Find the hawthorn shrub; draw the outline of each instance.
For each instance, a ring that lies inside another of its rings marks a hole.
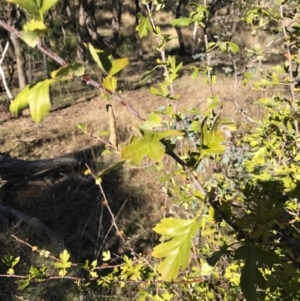
[[[140,22],[136,28],[141,38],[151,34],[157,38],[157,50],[160,55],[155,67],[144,74],[145,79],[158,69],[163,69],[164,79],[151,87],[149,92],[167,100],[164,107],[154,108],[146,120],[118,95],[116,74],[128,64],[127,58],[114,59],[103,50],[96,49],[90,44],[86,45],[97,65],[106,75],[100,85],[84,74],[84,66],[78,63],[68,64],[42,44],[41,36],[49,30],[43,22],[43,14],[55,4],[55,0],[42,3],[34,0],[23,1],[10,0],[37,16],[24,25],[24,31],[19,33],[1,21],[0,25],[16,34],[32,47],[36,46],[63,67],[51,72],[51,77],[27,87],[19,93],[10,106],[12,113],[17,113],[29,106],[33,120],[38,122],[49,113],[51,107],[49,88],[55,82],[73,80],[76,76],[99,89],[103,97],[118,101],[140,120],[139,132],[129,141],[123,145],[118,145],[112,119],[109,139],[105,140],[107,154],[114,152],[119,154],[120,160],[109,168],[94,174],[88,168],[85,174],[91,174],[106,200],[101,183],[103,175],[124,165],[139,166],[150,160],[154,163],[161,176],[158,180],[168,200],[160,221],[154,226],[153,231],[160,235],[160,241],[152,252],[151,257],[132,251],[131,256],[125,254],[121,264],[115,265],[110,250],[104,250],[101,261],[70,262],[70,253],[65,250],[57,257],[47,251],[28,244],[32,251],[49,258],[48,265],[31,267],[26,275],[15,275],[14,267],[23,259],[9,254],[2,259],[8,267],[7,274],[15,278],[19,289],[25,289],[36,281],[65,278],[75,282],[84,291],[91,283],[112,290],[132,288],[131,298],[142,300],[299,300],[299,251],[300,227],[299,223],[300,171],[299,101],[298,68],[300,62],[299,39],[300,23],[297,23],[299,1],[276,1],[261,3],[256,7],[247,8],[242,20],[255,38],[261,30],[268,30],[270,24],[278,36],[282,36],[285,51],[282,55],[280,64],[273,66],[265,64],[268,51],[258,44],[242,52],[247,54],[252,65],[239,74],[236,63],[241,51],[239,45],[229,40],[212,42],[205,37],[205,53],[201,62],[190,68],[193,80],[202,73],[211,92],[205,111],[180,105],[180,95],[176,95],[176,80],[183,66],[176,58],[165,53],[165,46],[173,37],[163,33],[155,23],[154,14],[164,7],[164,1],[153,1],[154,10],[149,1],[143,1],[147,14],[138,14]],[[237,100],[232,98],[243,121],[238,128],[234,119],[229,120],[222,117],[223,101],[214,92],[214,85],[219,76],[212,64],[212,54],[230,62],[234,79],[261,91],[263,96],[257,102],[265,112],[264,119],[256,120],[240,107]],[[190,16],[174,20],[173,25],[182,27],[194,24],[205,29],[206,20],[209,16],[209,6],[204,0],[204,4],[190,3]],[[126,242],[126,237],[117,224],[107,203],[116,233]],[[56,277],[47,273],[53,267],[58,270]],[[172,158],[174,164],[165,164],[164,156]],[[85,132],[85,125],[80,123],[79,128]]]

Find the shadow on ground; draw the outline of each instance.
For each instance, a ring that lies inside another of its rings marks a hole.
[[[74,164],[72,166],[64,164],[51,167],[51,160],[46,160],[48,165],[43,168],[22,169],[16,174],[9,173],[7,169],[1,168],[2,178],[0,214],[1,218],[0,231],[0,258],[9,253],[22,258],[15,270],[15,274],[26,275],[31,265],[41,266],[47,262],[41,259],[38,253],[34,253],[30,248],[14,239],[12,234],[24,241],[39,248],[48,250],[55,256],[65,249],[69,250],[72,262],[83,262],[87,259],[92,260],[97,259],[100,265],[103,251],[110,250],[116,257],[131,253],[131,249],[137,252],[148,252],[153,245],[155,239],[151,230],[151,221],[154,207],[160,205],[153,198],[154,181],[141,170],[128,170],[124,168],[109,174],[103,178],[102,186],[108,203],[114,215],[120,231],[124,231],[125,237],[124,241],[119,237],[116,230],[112,225],[112,218],[105,204],[104,198],[91,175],[83,175],[87,165],[95,172],[107,167],[112,163],[99,161],[99,155],[104,146],[100,144],[68,156]],[[31,285],[21,293],[16,290],[17,286],[12,279],[0,277],[0,287],[6,289],[1,289],[0,300],[13,300],[17,296],[21,295],[28,300],[71,300],[69,296],[74,295],[73,300],[79,300],[79,291],[75,289],[73,282],[63,280],[47,281],[40,284],[36,283]],[[87,300],[102,300],[100,287],[84,294],[93,294]],[[5,265],[0,265],[0,274],[6,274]],[[53,275],[58,272],[53,269],[48,272]],[[78,271],[74,276],[80,277],[82,272]],[[52,162],[58,162],[56,157]]]

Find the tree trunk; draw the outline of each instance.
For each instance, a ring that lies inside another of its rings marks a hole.
[[[112,37],[113,45],[113,51],[116,52],[120,34],[121,23],[121,19],[122,11],[123,0],[112,0],[112,13],[113,17],[112,21],[112,25],[113,39]]]
[[[77,34],[77,61],[84,61],[86,58],[86,51],[85,47],[82,43],[89,42],[93,42],[94,46],[101,49],[105,49],[107,48],[112,49],[111,45],[104,40],[97,32],[97,25],[95,15],[95,0],[80,0],[79,9],[78,23]]]
[[[14,47],[16,63],[17,67],[19,86],[20,89],[23,89],[26,85],[25,61],[24,56],[22,52],[21,45],[19,40],[14,34],[10,34],[10,38]],[[18,14],[16,6],[10,4],[8,14],[9,12],[8,24],[9,24],[17,28],[20,27],[19,24],[21,20],[19,14]]]
[[[182,33],[180,27],[176,26],[175,28],[176,32],[177,32],[180,49],[180,54],[182,54],[182,55],[186,52],[185,45],[183,39]],[[179,18],[181,15],[181,10],[182,6],[187,2],[184,0],[177,0],[175,6],[175,18]]]
[[[135,29],[135,38],[137,46],[137,49],[138,53],[137,54],[138,60],[143,60],[143,51],[141,38],[140,38],[138,33]],[[135,13],[136,19],[135,21],[137,27],[139,23],[139,21],[138,15],[141,11],[139,0],[135,0],[135,5],[136,11]]]
[[[77,56],[77,61],[83,62],[85,60],[85,56],[86,50],[84,44],[83,46],[84,38],[87,34],[86,25],[86,17],[82,3],[81,2],[79,9],[78,21],[77,34],[77,51],[76,58]]]

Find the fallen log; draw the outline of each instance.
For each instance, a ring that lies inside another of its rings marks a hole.
[[[0,175],[2,179],[6,179],[13,175],[18,175],[18,176],[22,175],[31,174],[38,171],[43,170],[55,169],[55,168],[67,166],[73,168],[80,165],[80,161],[76,158],[72,157],[63,157],[51,159],[41,160],[37,160],[31,161],[18,159],[3,155],[0,155]]]
[[[6,215],[15,217],[21,221],[23,221],[32,227],[34,228],[32,229],[38,230],[46,234],[52,242],[59,243],[61,243],[61,241],[55,233],[47,226],[37,218],[36,217],[32,217],[18,210],[12,208],[8,206],[4,206],[0,205],[0,212]]]

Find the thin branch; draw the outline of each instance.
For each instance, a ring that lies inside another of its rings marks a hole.
[[[135,116],[142,121],[145,121],[144,117],[137,111],[123,100],[119,95],[105,88],[104,86],[92,79],[87,75],[83,75],[79,77],[79,78],[87,84],[92,86],[98,89],[102,92],[109,96],[123,106],[131,113]],[[48,48],[46,46],[43,42],[41,38],[37,44],[38,49],[44,54],[45,54],[56,62],[61,66],[63,66],[67,65],[67,62],[52,51]],[[16,29],[5,22],[1,20],[0,21],[0,26],[4,28],[12,34],[14,34],[19,38],[21,38],[21,33]]]
[[[88,165],[89,164],[85,164],[88,169],[90,172],[90,173],[94,178],[96,182],[97,183],[101,193],[104,199],[103,202],[104,206],[106,206],[112,219],[112,224],[115,228],[119,237],[123,240],[123,236],[119,229],[118,228],[117,223],[116,225],[116,220],[112,211],[108,203],[108,201],[105,193],[102,186],[101,181],[98,180],[96,175],[94,174],[93,173],[91,169]]]
[[[169,86],[171,96],[174,96],[174,88],[171,80],[169,71],[166,64],[166,56],[165,47],[160,47],[160,52],[162,60],[163,65],[164,73],[169,83],[170,83]],[[153,16],[149,3],[146,3],[145,5],[147,9],[149,18],[154,32],[156,32],[156,28],[154,20],[152,14]],[[160,46],[161,42],[162,42],[158,36],[156,37],[158,45]],[[176,113],[176,106],[174,102],[173,104],[173,108]],[[168,101],[168,105],[170,105],[169,99]],[[152,1],[152,6],[155,5]]]
[[[13,99],[13,97],[8,87],[5,76],[2,66],[2,64],[9,47],[9,42],[8,40],[3,50],[0,60],[0,75],[2,79],[3,84],[6,91],[6,93],[10,101],[10,103]]]

